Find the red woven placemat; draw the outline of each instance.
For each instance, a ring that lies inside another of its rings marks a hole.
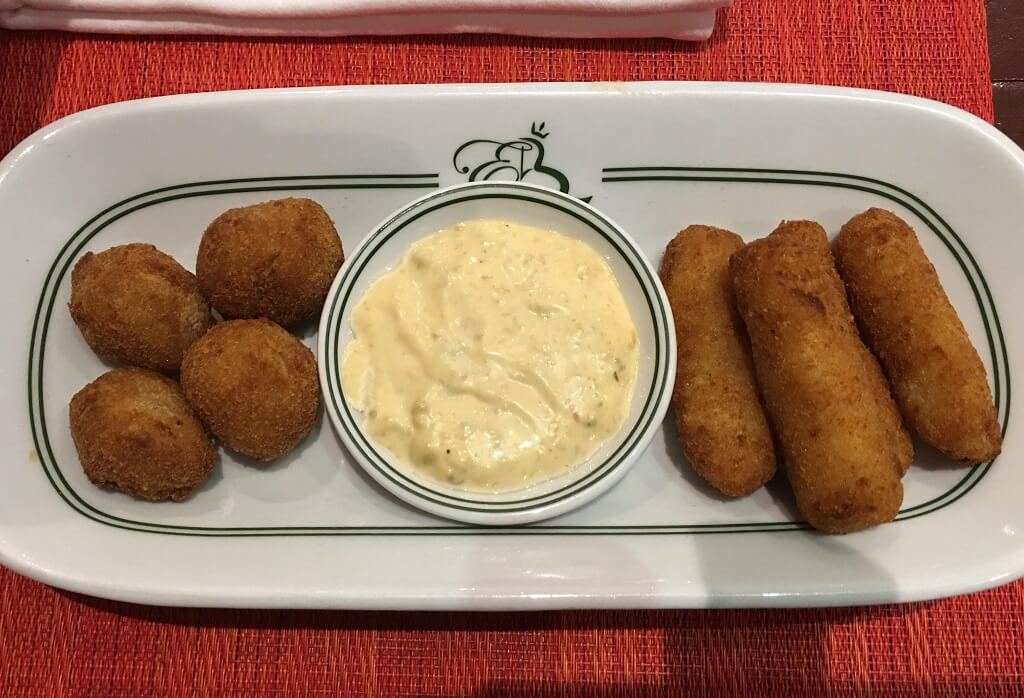
[[[7,696],[283,695],[460,696],[837,695],[960,696],[1024,696],[1024,584],[937,603],[849,610],[660,612],[576,612],[514,615],[329,613],[158,609],[99,601],[58,592],[0,569],[0,694]],[[992,119],[983,0],[739,0],[734,8],[720,14],[716,36],[707,45],[683,45],[665,41],[580,42],[479,37],[353,40],[167,40],[0,33],[0,153],[48,121],[81,109],[123,99],[182,92],[255,87],[384,82],[689,79],[811,82],[888,89],[939,99]]]

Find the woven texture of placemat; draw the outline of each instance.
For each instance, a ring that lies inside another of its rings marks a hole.
[[[0,696],[296,695],[435,696],[612,696],[810,695],[991,696],[1024,695],[1024,584],[935,603],[842,610],[772,611],[571,612],[534,614],[433,614],[218,611],[151,608],[94,600],[53,590],[0,569]],[[887,89],[943,100],[991,120],[992,110],[983,0],[741,0],[722,14],[713,40],[701,46],[659,41],[589,42],[472,37],[348,40],[177,40],[0,33],[0,153],[49,121],[84,108],[125,99],[183,92],[259,87],[363,83],[501,81],[685,79],[806,82]]]

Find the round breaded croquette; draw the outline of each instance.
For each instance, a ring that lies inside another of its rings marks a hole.
[[[190,496],[210,475],[216,459],[214,443],[193,409],[187,403],[178,383],[158,373],[140,368],[122,368],[109,371],[84,387],[72,399],[70,405],[70,430],[87,478],[97,485],[112,488],[140,498],[156,501],[168,500],[181,501]]]
[[[259,460],[270,461],[290,451],[313,429],[319,412],[319,385],[316,364],[312,352],[297,339],[275,323],[262,319],[229,321],[219,324],[191,347],[182,362],[181,381],[186,397],[212,432],[233,450]]]
[[[209,305],[199,291],[196,278],[171,257],[149,244],[136,243],[113,247],[99,253],[85,253],[72,270],[70,313],[87,343],[97,355],[106,360],[166,372],[178,371],[185,350],[215,323]]]
[[[315,316],[321,308],[331,284],[343,261],[342,244],[333,223],[322,207],[311,199],[287,198],[229,210],[217,217],[207,228],[202,238],[197,259],[197,275],[200,288],[212,305],[226,319],[253,319],[265,317],[283,326],[289,326]]]
[[[996,411],[983,364],[958,315],[947,296],[939,278],[910,225],[891,212],[871,208],[850,220],[842,229],[834,244],[837,265],[848,292],[852,308],[866,342],[879,358],[891,384],[896,401],[909,425],[926,441],[954,459],[970,465],[994,459],[1001,449],[1001,436]]]

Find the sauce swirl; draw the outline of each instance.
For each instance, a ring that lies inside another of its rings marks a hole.
[[[355,336],[342,356],[342,385],[347,401],[363,414],[365,431],[404,464],[434,480],[473,491],[500,492],[515,490],[560,475],[584,461],[621,426],[629,410],[638,367],[638,333],[609,265],[586,243],[550,231],[498,220],[475,220],[461,223],[424,238],[412,246],[398,267],[373,283],[354,309],[351,320]]]

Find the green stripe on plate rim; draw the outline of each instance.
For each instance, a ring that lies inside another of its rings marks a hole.
[[[569,202],[543,192],[526,194],[477,193],[487,189],[502,190],[503,184],[485,185],[436,203],[435,198],[451,195],[444,193],[430,195],[387,221],[351,262],[330,303],[327,331],[319,340],[319,356],[327,356],[328,390],[333,408],[340,417],[344,429],[359,451],[379,473],[395,485],[416,496],[437,504],[466,511],[489,512],[510,512],[521,511],[556,502],[572,496],[602,480],[620,464],[631,448],[650,427],[656,411],[656,399],[670,379],[666,357],[668,324],[668,313],[656,291],[656,283],[647,265],[634,254],[611,222],[577,202]],[[537,496],[499,502],[450,495],[418,482],[390,464],[367,439],[343,396],[339,372],[339,351],[342,313],[349,301],[354,285],[377,250],[406,226],[422,217],[439,209],[476,200],[495,198],[527,201],[548,206],[579,220],[611,244],[630,268],[642,290],[653,320],[655,340],[654,378],[640,413],[620,446],[585,476],[557,490]]]
[[[98,523],[125,530],[171,535],[229,537],[240,536],[517,535],[683,535],[760,533],[807,530],[809,526],[803,521],[591,526],[534,525],[514,527],[442,526],[380,526],[207,527],[151,523],[112,516],[89,505],[67,482],[50,448],[42,402],[42,358],[54,299],[68,266],[87,241],[116,219],[138,209],[176,199],[225,193],[286,191],[316,188],[437,188],[436,175],[414,175],[406,181],[379,182],[390,175],[313,175],[309,176],[212,180],[164,187],[132,196],[108,207],[88,221],[66,242],[49,270],[41,292],[31,336],[28,377],[29,409],[34,443],[48,481],[62,499],[76,512]],[[995,399],[1003,436],[1007,428],[1010,406],[1009,359],[1000,323],[987,281],[963,240],[931,206],[907,190],[878,179],[840,173],[805,170],[657,166],[605,168],[603,182],[692,182],[711,181],[843,187],[878,195],[902,206],[924,221],[955,257],[973,289],[985,325],[993,369]],[[991,462],[974,466],[948,491],[924,503],[902,510],[896,521],[913,519],[943,509],[966,495],[989,472]],[[148,201],[101,223],[101,219],[128,204],[166,191],[176,194]],[[70,259],[55,279],[55,273],[63,257],[74,246]],[[320,186],[299,186],[296,181]],[[968,261],[953,246],[954,241]],[[397,174],[394,179],[407,179]]]

